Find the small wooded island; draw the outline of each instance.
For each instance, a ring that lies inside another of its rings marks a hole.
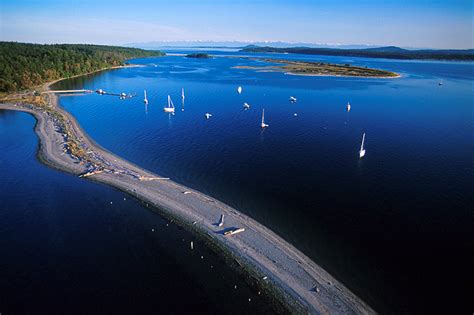
[[[212,56],[206,53],[194,53],[190,54],[187,54],[186,57],[189,58],[207,59],[212,58]]]
[[[283,72],[296,75],[321,76],[337,76],[356,77],[379,78],[396,78],[401,76],[396,73],[384,70],[356,66],[352,66],[349,64],[343,64],[345,65],[319,62],[293,61],[276,59],[260,58],[250,58],[253,60],[263,61],[271,63],[276,63],[282,65],[256,66],[236,66],[235,69],[252,69],[261,72]]]

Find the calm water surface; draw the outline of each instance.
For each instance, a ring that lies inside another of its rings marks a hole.
[[[144,67],[121,69],[61,82],[56,88],[101,88],[114,93],[137,93],[137,97],[124,100],[111,96],[89,95],[61,97],[61,104],[74,115],[89,134],[102,146],[139,165],[218,198],[261,222],[295,245],[382,313],[424,313],[465,308],[469,311],[468,282],[472,223],[472,144],[473,64],[425,61],[414,62],[346,57],[270,55],[274,57],[347,63],[396,71],[403,76],[399,79],[365,79],[298,76],[231,68],[238,65],[262,65],[262,62],[237,58],[189,59],[179,56],[133,60]],[[162,113],[169,93],[177,109],[175,116]],[[358,153],[362,132],[366,132],[366,158],[358,159]],[[269,128],[262,131],[259,126],[263,107]],[[148,93],[149,104],[146,109],[143,102],[143,89]],[[183,112],[180,95],[183,86],[186,94]],[[353,106],[349,114],[344,110],[348,100]],[[247,112],[241,108],[244,101],[252,106]],[[288,102],[290,95],[298,98],[296,105]],[[210,120],[203,119],[206,112],[214,114]],[[240,96],[235,89],[243,85],[243,92]]]
[[[219,258],[191,235],[153,213],[126,195],[106,186],[93,183],[47,168],[36,160],[38,141],[33,131],[34,119],[28,114],[0,111],[0,172],[2,176],[0,183],[0,257],[0,314],[134,314],[138,313],[175,314],[206,313],[216,314],[241,312],[246,313],[272,313],[268,300],[257,293],[256,288],[251,288]],[[190,240],[194,240],[194,250],[190,250]]]

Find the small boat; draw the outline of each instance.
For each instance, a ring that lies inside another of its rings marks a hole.
[[[245,231],[245,228],[237,228],[239,229],[235,229],[227,231],[223,234],[226,236],[229,236],[240,233]]]
[[[294,117],[297,117],[299,115],[296,113],[294,113]]]
[[[170,96],[169,94],[168,97],[168,102],[167,106],[164,107],[164,112],[170,113],[174,113],[175,112],[175,108]]]
[[[351,106],[349,102],[348,102],[346,106],[346,111],[349,112],[350,112],[351,108]]]
[[[206,113],[205,116],[206,119],[210,119],[208,118],[212,117],[212,114],[208,113]]]
[[[146,90],[144,90],[144,104],[147,105],[148,103],[147,97]]]
[[[185,97],[184,88],[182,88],[181,98],[182,100],[182,110],[184,113],[184,107]]]
[[[241,94],[243,89],[242,88],[240,85],[237,89],[238,94]]]
[[[289,101],[292,103],[296,103],[297,102],[297,98],[293,96],[290,96]]]
[[[126,98],[127,98],[127,94],[126,93],[121,93],[119,96],[121,100],[122,98],[122,100]]]
[[[443,85],[443,83],[444,82],[440,81],[438,83],[439,86]]]
[[[262,111],[262,115],[261,128],[263,129],[269,126],[268,124],[265,124],[264,119],[264,108]]]
[[[243,105],[244,110],[248,110],[250,107],[250,105],[249,104],[245,102]]]
[[[364,132],[363,135],[361,146],[359,153],[360,158],[364,157],[366,152],[364,148],[365,134]]]
[[[96,92],[97,94],[102,95],[106,94],[106,91],[102,89],[97,89]]]

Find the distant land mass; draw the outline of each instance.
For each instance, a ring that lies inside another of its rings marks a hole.
[[[424,59],[447,60],[474,60],[474,49],[456,50],[452,49],[446,50],[422,49],[416,50],[409,50],[394,46],[368,48],[360,49],[323,48],[299,47],[291,47],[283,48],[264,46],[249,45],[240,50],[241,52],[260,53],[287,53],[298,54],[321,55],[344,56],[379,58],[400,59]]]
[[[200,41],[196,40],[194,41],[156,41],[136,43],[130,43],[123,45],[127,47],[133,47],[145,49],[186,48],[207,48],[211,49],[214,48],[218,49],[222,48],[239,49],[245,48],[249,46],[254,46],[259,47],[268,46],[281,48],[296,47],[326,48],[335,48],[354,49],[376,47],[380,47],[375,45],[347,45],[335,44],[313,43],[290,43],[282,41],[204,41]]]
[[[191,58],[206,59],[212,58],[212,56],[206,53],[194,53],[186,55],[187,58]]]
[[[8,92],[31,88],[46,82],[59,79],[87,73],[107,68],[121,66],[125,64],[125,60],[133,58],[153,56],[160,56],[164,54],[160,51],[152,51],[126,47],[79,44],[59,44],[49,45],[9,42],[0,42],[0,92]]]

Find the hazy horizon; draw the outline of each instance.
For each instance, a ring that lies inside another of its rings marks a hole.
[[[339,1],[274,1],[264,0],[253,2],[249,0],[225,1],[204,1],[200,3],[184,0],[167,3],[163,1],[141,1],[131,4],[124,1],[105,1],[99,2],[88,0],[73,4],[68,1],[54,0],[46,2],[26,0],[6,0],[1,3],[1,40],[38,43],[82,43],[116,45],[135,43],[182,41],[214,41],[306,43],[324,45],[394,46],[414,48],[455,49],[473,48],[472,15],[472,6],[469,1],[458,0],[448,2],[419,0],[403,3],[396,1],[362,1],[356,4]]]

